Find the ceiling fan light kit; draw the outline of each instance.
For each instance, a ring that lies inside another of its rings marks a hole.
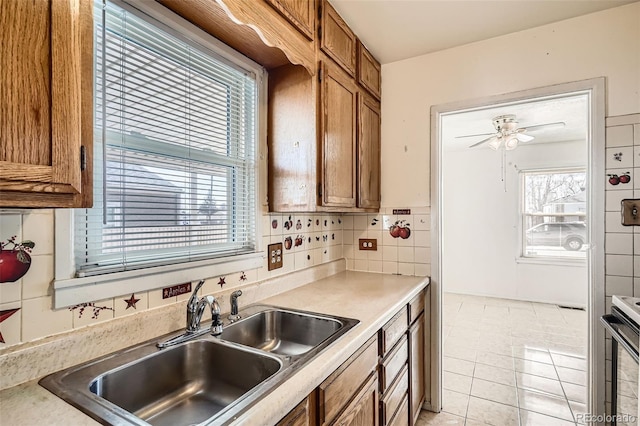
[[[535,137],[525,134],[527,131],[554,128],[560,128],[565,126],[565,122],[558,122],[518,128],[518,122],[514,114],[499,115],[493,119],[493,125],[497,133],[494,134],[489,137],[471,145],[470,148],[486,144],[493,150],[497,150],[503,145],[505,150],[512,150],[516,148],[520,142],[527,142],[532,141]],[[458,137],[479,136],[483,135],[467,135]]]

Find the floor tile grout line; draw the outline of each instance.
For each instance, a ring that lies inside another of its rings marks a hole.
[[[520,404],[520,394],[523,390],[548,396],[563,401],[567,406],[573,420],[568,422],[575,424],[576,420],[563,384],[560,378],[556,362],[553,358],[553,354],[584,360],[584,357],[574,356],[570,351],[574,350],[579,351],[583,346],[565,345],[541,338],[542,343],[538,344],[533,350],[545,353],[549,356],[551,362],[547,362],[516,356],[513,348],[520,347],[510,339],[514,337],[524,343],[526,336],[511,336],[513,328],[507,328],[507,330],[501,329],[499,333],[508,333],[510,353],[498,351],[492,351],[490,347],[473,347],[473,362],[469,357],[460,359],[459,354],[445,355],[453,359],[473,363],[471,377],[459,371],[449,371],[450,373],[465,376],[471,378],[471,382],[464,419],[466,425],[469,420],[469,408],[472,397],[511,407],[511,405],[492,399],[471,395],[474,382],[482,380],[504,386],[512,387],[510,384],[476,376],[478,365],[484,365],[511,371],[515,379],[516,405],[518,420],[518,425],[522,424],[521,410],[529,411],[561,420],[568,421],[561,417],[523,408]],[[464,309],[465,302],[472,302],[469,297],[460,297],[456,303],[457,307],[456,314],[461,314],[467,316],[458,320],[451,318],[453,324],[449,326],[448,337],[452,333],[461,334],[478,338],[473,334],[484,335],[490,335],[489,330],[472,328],[468,325],[474,322],[489,325],[491,321],[484,322],[483,318],[487,318],[490,306],[497,307],[509,307],[508,311],[519,308],[522,312],[532,312],[534,318],[529,319],[540,325],[535,331],[541,333],[540,337],[545,335],[558,336],[575,336],[579,330],[574,333],[570,330],[573,322],[564,317],[558,319],[563,321],[564,334],[554,333],[556,330],[545,327],[552,323],[540,321],[546,310],[560,312],[557,306],[548,309],[542,304],[536,308],[535,304],[528,304],[533,309],[523,309],[521,303],[514,307],[498,304],[480,303],[484,300],[473,300],[475,306],[482,306],[482,312],[473,313],[473,309],[477,308]],[[525,374],[560,383],[561,395],[537,389],[521,388],[518,385],[517,373]],[[528,371],[517,371],[516,360],[542,365],[553,366],[554,378]],[[480,352],[484,352],[499,356],[512,358],[512,368],[505,367],[478,361],[478,357]],[[569,369],[584,372],[581,368],[563,367]],[[460,336],[452,336],[454,340]],[[491,316],[496,315],[494,310]],[[465,330],[457,332],[453,330]]]

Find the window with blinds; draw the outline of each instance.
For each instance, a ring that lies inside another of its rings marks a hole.
[[[255,74],[236,65],[127,5],[107,3],[96,8],[95,71],[95,177],[94,208],[75,211],[75,266],[79,277],[256,252],[256,149],[257,83]]]

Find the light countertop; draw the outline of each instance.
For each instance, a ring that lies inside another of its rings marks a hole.
[[[274,424],[291,410],[375,333],[399,309],[428,285],[428,278],[345,271],[260,301],[260,303],[358,319],[360,323],[316,357],[236,420],[237,424],[252,425],[258,417],[261,424]],[[0,425],[93,425],[99,423],[43,388],[35,380],[0,392]]]

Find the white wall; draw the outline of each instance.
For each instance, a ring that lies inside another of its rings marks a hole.
[[[382,66],[382,206],[403,205],[409,207],[430,205],[430,106],[598,77],[606,76],[607,116],[621,115],[640,112],[640,2],[496,38],[388,64]]]
[[[443,152],[442,172],[443,176],[443,281],[446,291],[460,293],[579,306],[586,306],[587,267],[585,262],[571,265],[536,264],[519,262],[519,215],[520,191],[519,170],[559,167],[586,166],[586,141],[521,145],[515,150],[506,152],[505,172],[504,181],[502,175],[502,151],[493,151],[487,147]]]

